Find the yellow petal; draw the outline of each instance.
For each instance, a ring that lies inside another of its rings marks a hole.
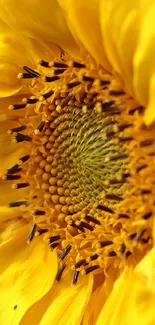
[[[71,287],[72,272],[68,271],[68,274],[65,274],[63,279],[59,283],[55,283],[51,291],[51,295],[48,301],[49,306],[39,325],[80,325],[83,315],[85,309],[89,301],[92,289],[93,281],[92,277],[84,276],[79,278],[79,282],[75,287]]]
[[[78,49],[77,45],[74,39],[67,26],[62,10],[59,6],[56,0],[46,0],[42,1],[30,0],[23,2],[22,0],[18,1],[18,10],[15,9],[17,5],[16,0],[1,0],[0,11],[1,11],[0,16],[5,22],[8,25],[13,29],[19,32],[22,37],[26,37],[26,39],[31,42],[30,47],[39,46],[39,43],[43,43],[48,46],[49,49],[52,49],[54,43],[61,47],[72,55],[76,54],[77,56]]]
[[[105,55],[105,52],[102,44],[102,40],[100,27],[99,16],[99,0],[90,0],[92,1],[84,0],[86,1],[80,0],[77,1],[73,0],[66,0],[68,1],[58,0],[65,12],[69,22],[70,28],[73,28],[73,33],[77,39],[81,42],[86,49],[94,58],[97,62],[102,64],[106,69],[110,70],[111,68],[107,59]]]
[[[128,325],[132,324],[141,325],[152,325],[155,323],[154,300],[155,302],[155,271],[154,273],[155,265],[155,248],[153,248],[139,264],[136,270],[129,270],[122,275],[116,282],[110,296],[103,307],[98,319],[96,325]]]
[[[1,267],[0,284],[1,289],[0,296],[0,324],[9,325],[17,325],[29,307],[41,298],[48,292],[52,285],[54,280],[57,268],[57,259],[55,251],[53,252],[48,251],[48,247],[43,242],[41,237],[35,238],[30,245],[26,245],[26,241],[28,230],[27,226],[19,230],[18,234],[0,248],[0,263]]]

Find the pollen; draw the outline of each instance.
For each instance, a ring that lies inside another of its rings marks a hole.
[[[9,181],[14,190],[22,193],[23,197],[16,202],[9,202],[10,209],[17,207],[22,210],[22,214],[26,221],[32,223],[27,239],[28,245],[37,236],[41,236],[46,243],[50,250],[57,249],[59,265],[56,281],[60,281],[67,268],[71,268],[73,272],[72,285],[76,284],[80,277],[92,273],[106,272],[111,264],[123,270],[126,265],[137,263],[150,248],[152,244],[151,228],[154,211],[154,196],[155,168],[152,162],[155,158],[155,137],[152,131],[153,126],[146,126],[143,121],[144,108],[139,106],[135,100],[127,94],[119,78],[106,73],[92,63],[71,61],[64,57],[60,60],[51,62],[40,60],[36,65],[36,70],[23,66],[23,73],[17,74],[31,90],[32,96],[23,99],[21,103],[13,103],[8,109],[15,110],[25,110],[25,116],[18,127],[8,130],[13,142],[27,144],[27,155],[19,159],[16,164],[8,169],[3,176],[4,181]]]

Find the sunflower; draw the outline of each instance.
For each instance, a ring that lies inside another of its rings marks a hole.
[[[155,196],[155,160],[154,57],[155,53],[154,38],[154,23],[155,5],[153,1],[90,0],[28,1],[2,0],[0,4],[0,24],[1,28],[0,45],[0,144],[0,183],[1,187],[0,202],[0,249],[1,265],[0,325],[63,325],[105,325],[154,324],[155,278],[154,224]]]

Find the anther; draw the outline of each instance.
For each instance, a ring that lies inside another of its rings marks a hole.
[[[68,255],[72,247],[70,244],[66,246],[60,255],[59,258],[62,260]]]
[[[113,244],[113,241],[109,240],[104,240],[106,241],[101,241],[99,242],[100,248],[104,248],[105,247]]]
[[[90,256],[90,260],[92,261],[96,260],[99,256],[98,254],[93,254],[95,255]]]
[[[64,98],[61,102],[60,107],[63,108],[68,105],[69,101],[73,98],[73,94],[71,93],[69,93],[66,98]]]
[[[125,255],[126,255],[126,258],[128,258],[132,253],[129,251],[127,251]]]
[[[130,115],[133,115],[137,110],[139,113],[143,113],[144,109],[144,107],[142,106],[138,106],[140,107],[137,107],[133,109],[132,108],[129,112]]]
[[[120,96],[125,94],[125,92],[124,91],[112,90],[108,93],[112,96]]]
[[[82,81],[90,82],[94,82],[95,80],[95,78],[87,76],[82,76]]]
[[[101,225],[100,221],[95,218],[91,216],[88,215],[86,216],[85,217],[86,220],[94,223],[94,224]]]
[[[11,202],[7,205],[10,207],[17,207],[24,206],[28,205],[28,202],[26,201],[18,201],[16,202]]]
[[[143,235],[146,230],[147,229],[141,229],[136,235],[134,239],[135,241],[139,241]]]
[[[58,281],[60,280],[64,271],[66,267],[66,264],[65,263],[59,267],[57,272],[55,280]]]
[[[36,71],[26,66],[23,66],[23,70],[24,70],[33,77],[39,77],[40,75],[41,74]]]
[[[76,270],[75,270],[73,274],[72,282],[72,286],[76,285],[77,283],[80,272]]]
[[[13,184],[13,188],[15,189],[19,189],[27,187],[30,185],[28,182],[24,182],[26,183],[21,183]]]
[[[115,251],[112,251],[108,253],[109,258],[110,257],[113,257],[117,255]]]
[[[52,236],[48,238],[48,242],[51,244],[56,241],[59,240],[60,240],[60,236],[58,235],[54,235],[56,236]]]
[[[28,244],[31,242],[34,237],[36,228],[37,225],[34,223],[31,228],[28,236],[27,243]]]
[[[8,130],[8,134],[11,134],[15,132],[19,132],[25,130],[26,128],[26,126],[24,125],[21,126],[16,128],[11,128],[13,129]]]
[[[85,229],[80,225],[76,225],[73,221],[71,224],[72,228],[73,227],[81,231],[81,232],[85,232]]]
[[[23,104],[17,104],[11,105],[7,108],[10,110],[16,110],[25,108],[27,104],[21,103]]]
[[[42,60],[38,60],[38,64],[42,66],[47,68],[51,67],[49,64],[49,62]]]
[[[136,168],[136,171],[137,173],[146,168],[148,166],[145,164],[141,166]]]
[[[9,175],[5,175],[4,178],[6,180],[11,180],[9,181],[16,180],[17,180],[21,178],[21,176],[19,175],[13,175],[7,174]]]
[[[94,229],[91,225],[82,221],[80,224],[82,227],[87,229],[91,231],[95,230]]]
[[[153,141],[151,140],[145,140],[140,142],[140,147],[144,147],[149,146],[153,144]]]
[[[15,164],[14,166],[7,170],[7,174],[14,174],[22,170],[21,167],[20,169],[18,164]]]
[[[81,82],[79,81],[74,81],[76,82],[72,82],[67,84],[67,88],[70,89],[75,87],[81,84]]]
[[[61,78],[59,76],[55,76],[49,77],[50,76],[45,76],[43,81],[48,82],[53,82],[58,80]]]
[[[129,219],[131,218],[127,215],[122,213],[120,213],[118,217],[118,219],[122,218],[125,219]]]
[[[39,134],[37,133],[42,132],[44,127],[45,123],[46,122],[42,121],[37,128],[36,130],[35,128],[35,134]]]
[[[25,141],[29,142],[32,141],[32,137],[28,136],[29,135],[24,135],[21,133],[17,133],[15,137],[16,142],[19,143]]]
[[[122,197],[112,194],[105,194],[105,198],[108,200],[122,201],[123,200]]]
[[[150,218],[152,216],[152,212],[150,212],[142,216],[142,219],[146,220]]]
[[[49,65],[50,63],[50,67],[61,68],[68,68],[68,65],[64,63],[58,62],[50,62]]]
[[[34,213],[35,217],[37,215],[45,215],[47,213],[43,210],[35,210]]]
[[[118,139],[120,140],[118,141],[123,142],[130,141],[134,139],[133,137],[123,137]]]
[[[52,90],[50,90],[50,91],[40,96],[39,99],[41,101],[45,100],[49,98],[53,95],[54,91]]]
[[[39,229],[38,231],[37,229],[36,235],[38,235],[39,236],[48,232],[48,229]]]
[[[59,75],[65,72],[67,70],[65,69],[55,69],[54,71],[53,69],[53,73],[56,77],[56,75]]]
[[[18,79],[31,79],[35,77],[36,76],[32,76],[32,74],[26,73],[19,73],[17,76]]]
[[[125,252],[126,246],[123,242],[120,248],[119,252],[122,254]]]
[[[28,104],[33,104],[37,103],[39,99],[37,98],[23,98],[22,101],[23,103]]]
[[[23,163],[27,161],[30,157],[30,155],[26,155],[24,156],[19,159],[19,163]]]
[[[50,243],[50,248],[54,249],[55,248],[60,244],[58,243],[52,243],[51,245]]]
[[[99,265],[95,265],[91,266],[85,269],[85,274],[88,274],[95,270],[99,268]]]
[[[74,264],[75,268],[78,268],[82,266],[82,265],[86,265],[87,263],[85,259],[83,259]]]
[[[99,209],[106,212],[113,214],[115,212],[113,210],[106,206],[99,204],[97,207],[97,209]]]
[[[120,154],[111,156],[105,158],[105,162],[113,161],[127,158],[130,156],[126,153],[124,153]]]

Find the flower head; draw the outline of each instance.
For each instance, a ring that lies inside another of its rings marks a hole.
[[[137,2],[106,1],[76,2],[72,0],[62,1],[28,2],[24,5],[19,0],[18,11],[14,14],[15,3],[11,0],[0,1],[3,31],[0,44],[0,50],[2,77],[2,88],[0,113],[1,133],[1,164],[0,168],[2,193],[0,210],[2,231],[0,249],[2,258],[1,289],[1,298],[3,305],[0,315],[1,324],[8,324],[8,317],[12,324],[82,324],[129,324],[129,308],[133,309],[132,320],[138,323],[139,313],[145,314],[144,323],[153,322],[154,277],[152,273],[154,261],[153,232],[155,168],[154,164],[155,146],[153,98],[153,74],[149,72],[150,61],[154,48],[148,53],[146,46],[151,44],[153,31],[146,27],[148,19],[152,17],[153,5],[148,5]],[[115,314],[111,315],[111,309],[120,291],[121,292]],[[127,295],[125,312],[120,311]],[[146,275],[146,263],[150,266]]]

